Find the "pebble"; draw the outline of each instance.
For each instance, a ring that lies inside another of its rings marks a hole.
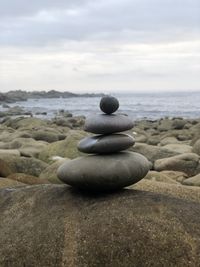
[[[111,114],[115,112],[117,109],[118,111],[119,106],[119,102],[115,97],[109,96],[105,96],[104,98],[103,96],[100,102],[100,108],[103,112],[107,114]]]

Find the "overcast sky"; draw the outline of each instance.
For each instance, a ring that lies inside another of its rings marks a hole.
[[[200,90],[200,0],[194,0],[53,0],[36,0],[32,1],[22,0],[1,0],[0,5],[0,92],[17,89],[30,90],[66,90],[76,92],[92,92],[99,91],[103,92],[132,91]]]

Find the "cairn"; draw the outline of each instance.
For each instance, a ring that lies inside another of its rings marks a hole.
[[[127,115],[113,113],[119,109],[119,103],[116,98],[109,96],[104,96],[100,102],[100,108],[103,112],[103,114],[92,115],[86,119],[85,126],[85,131],[96,134],[95,136],[87,137],[80,141],[78,145],[79,151],[92,155],[81,157],[66,162],[62,165],[60,167],[57,174],[60,180],[67,184],[84,190],[101,191],[110,191],[117,190],[135,183],[142,179],[146,175],[149,170],[149,162],[145,157],[135,152],[125,151],[125,150],[134,145],[135,141],[133,137],[122,132],[129,130],[133,128],[133,122]]]

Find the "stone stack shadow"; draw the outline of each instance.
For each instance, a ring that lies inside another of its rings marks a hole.
[[[121,133],[133,128],[133,121],[128,116],[121,114],[113,114],[119,107],[119,103],[116,98],[109,96],[104,96],[100,102],[100,109],[105,113],[93,115],[87,118],[85,124],[85,131],[96,134],[98,135],[85,138],[79,142],[78,147],[79,151],[92,155],[81,157],[65,162],[58,170],[57,174],[60,180],[70,185],[84,190],[101,191],[110,191],[117,190],[135,183],[142,179],[146,175],[149,170],[149,162],[145,157],[137,153],[127,151],[123,151],[134,145],[135,141],[133,137],[127,134]]]

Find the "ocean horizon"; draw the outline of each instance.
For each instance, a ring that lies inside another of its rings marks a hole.
[[[200,118],[200,92],[193,92],[157,92],[153,93],[137,92],[132,93],[124,92],[112,93],[112,95],[118,98],[120,103],[119,113],[125,113],[131,117],[136,120],[145,118],[153,120],[165,117]],[[99,103],[100,97],[71,97],[67,98],[35,99],[30,99],[26,101],[20,101],[15,103],[9,104],[10,107],[17,106],[17,105],[23,107],[27,111],[32,112],[32,114],[36,116],[36,113],[41,112],[45,112],[48,114],[44,116],[38,115],[36,117],[50,118],[55,117],[59,110],[64,110],[69,112],[76,116],[82,115],[87,116],[94,113],[99,113],[100,111],[98,107]]]

